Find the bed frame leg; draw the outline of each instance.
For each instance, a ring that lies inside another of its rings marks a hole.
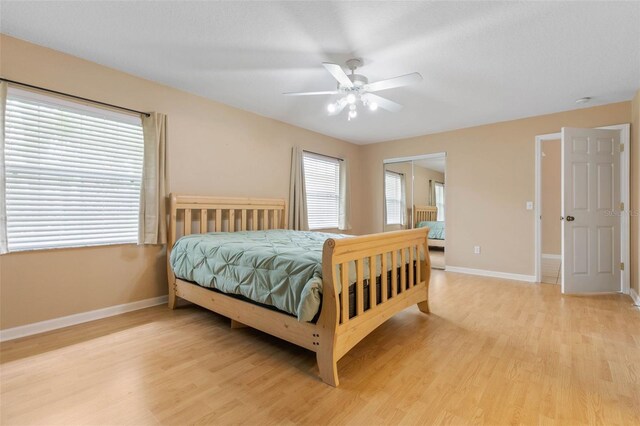
[[[328,348],[325,350],[319,350],[316,355],[319,372],[320,377],[322,381],[331,386],[336,387],[339,385],[337,370],[337,361],[333,353],[333,349]]]
[[[231,319],[230,326],[232,329],[247,328],[248,326],[240,322],[233,319]]]
[[[169,283],[168,294],[168,308],[172,310],[176,309],[177,298],[176,294],[175,283]]]
[[[420,311],[426,314],[430,314],[430,311],[428,299],[427,300],[420,302],[417,304]]]
[[[429,288],[431,273],[431,267],[429,253],[429,248],[426,240],[423,247],[425,259],[420,262],[421,274],[422,279],[424,279],[425,283],[425,299],[417,304],[420,311],[426,314],[430,314],[429,301]],[[420,251],[418,249],[418,254]]]

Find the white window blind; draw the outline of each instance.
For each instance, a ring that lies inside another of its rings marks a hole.
[[[390,171],[385,171],[385,190],[387,225],[399,225],[403,224],[402,206],[403,204],[402,178],[403,178],[402,174]]]
[[[139,202],[143,157],[143,136],[140,118],[9,87],[5,123],[6,203],[7,209],[7,235],[9,251],[137,242]]]
[[[437,216],[436,221],[444,221],[445,214],[444,193],[445,189],[444,184],[440,183],[435,183],[435,195],[437,211]]]
[[[304,169],[307,200],[308,221],[310,229],[321,229],[338,228],[339,224],[340,184],[340,160],[333,158],[304,152]]]

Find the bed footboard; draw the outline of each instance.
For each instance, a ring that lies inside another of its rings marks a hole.
[[[330,239],[325,242],[323,254],[323,308],[318,322],[319,334],[319,345],[316,351],[321,379],[332,386],[338,386],[337,361],[359,342],[376,328],[396,313],[414,304],[424,313],[429,313],[428,290],[431,271],[427,243],[428,228],[421,228],[342,239]],[[349,292],[347,288],[341,289],[340,283],[349,283],[350,268],[355,268],[355,315],[350,315],[349,306]],[[369,291],[365,293],[365,276],[369,277]],[[375,276],[379,281],[379,292],[377,289]],[[365,310],[365,294],[368,299]]]

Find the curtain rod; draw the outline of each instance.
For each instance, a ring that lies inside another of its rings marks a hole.
[[[139,114],[148,117],[151,115],[149,113],[140,111],[111,104],[82,97],[53,90],[8,79],[0,77],[0,81],[1,81],[26,87],[59,95],[76,99],[108,107]]]

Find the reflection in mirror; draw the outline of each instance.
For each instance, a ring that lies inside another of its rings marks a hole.
[[[384,198],[385,202],[384,209],[384,231],[390,231],[404,229],[409,229],[412,225],[412,220],[413,190],[412,186],[413,178],[412,161],[401,162],[385,164],[384,173]]]
[[[429,227],[429,243],[432,267],[437,268],[444,268],[445,226],[445,168],[446,158],[445,153],[414,157],[410,160],[384,160],[384,230],[389,231],[421,227]]]

